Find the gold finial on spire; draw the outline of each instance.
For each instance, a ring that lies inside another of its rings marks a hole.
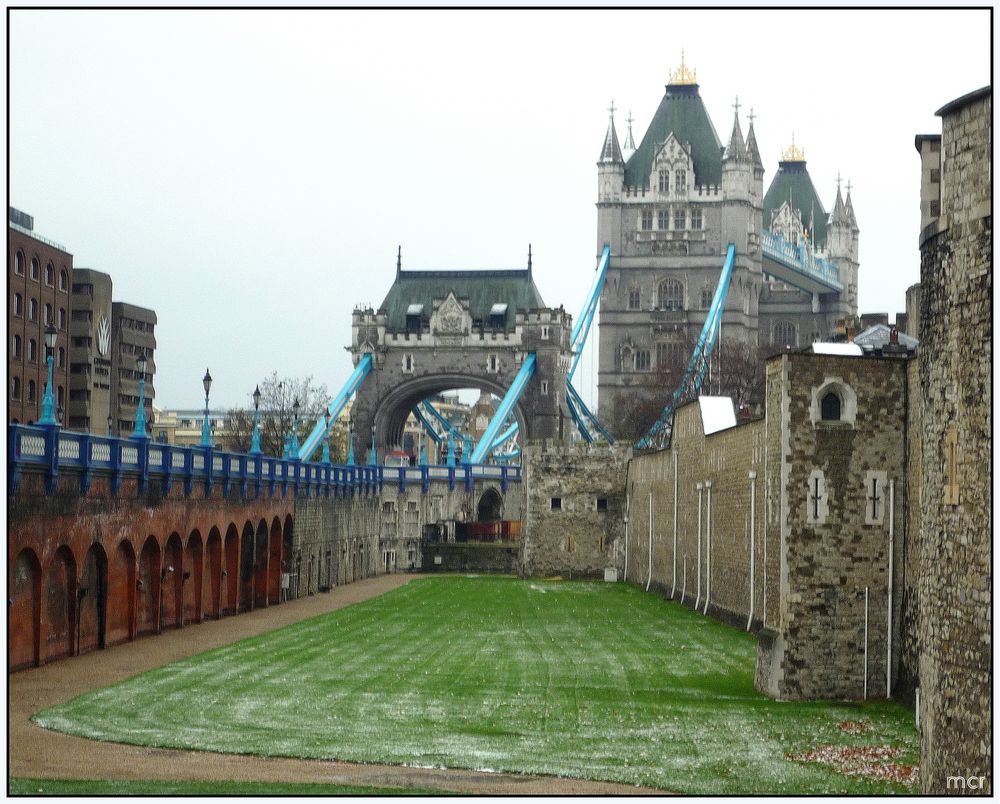
[[[790,162],[806,162],[804,151],[795,145],[794,137],[794,133],[793,131],[791,144],[782,154],[782,160]]]
[[[681,64],[679,68],[670,74],[670,83],[676,85],[693,85],[697,84],[696,70],[691,70],[686,67],[684,59],[684,51],[682,48],[681,59]]]

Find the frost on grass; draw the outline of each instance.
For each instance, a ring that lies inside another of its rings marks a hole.
[[[422,579],[376,599],[216,650],[77,698],[38,716],[39,724],[75,734],[136,744],[240,753],[545,774],[640,784],[686,793],[830,792],[831,781],[847,792],[888,792],[892,787],[871,777],[833,776],[827,766],[789,760],[785,754],[842,737],[835,724],[857,721],[862,710],[876,740],[912,748],[916,741],[909,715],[828,703],[807,706],[771,701],[753,689],[755,644],[748,635],[622,584],[454,576]]]

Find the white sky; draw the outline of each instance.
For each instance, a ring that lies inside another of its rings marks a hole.
[[[12,11],[9,15],[9,203],[35,217],[35,231],[68,247],[77,265],[111,273],[115,299],[154,308],[158,317],[155,388],[157,407],[199,407],[206,364],[212,370],[212,406],[248,405],[255,384],[274,370],[291,377],[311,374],[334,394],[349,375],[350,312],[357,303],[379,304],[394,278],[397,243],[402,245],[404,269],[523,268],[532,242],[534,277],[546,303],[579,313],[596,265],[596,164],[613,98],[621,140],[630,109],[638,145],[683,49],[721,140],[728,139],[737,94],[744,135],[751,106],[768,185],[793,134],[828,212],[832,209],[838,172],[850,182],[860,233],[860,311],[903,311],[905,288],[919,280],[919,163],[913,136],[941,131],[935,111],[948,101],[991,82],[989,11],[909,10],[883,11],[386,11]],[[588,353],[577,376],[583,395],[592,402],[593,355]]]

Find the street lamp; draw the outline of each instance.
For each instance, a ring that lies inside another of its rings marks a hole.
[[[203,385],[205,393],[205,407],[202,431],[201,446],[208,447],[211,445],[210,435],[211,435],[209,420],[209,394],[212,382],[212,378],[207,367],[206,367],[206,373],[203,379]]]
[[[355,458],[353,438],[354,430],[354,418],[353,407],[349,414],[349,448],[347,458],[347,465],[351,466],[355,465]]]
[[[47,375],[47,384],[43,396],[41,414],[38,425],[59,426],[55,416],[55,404],[53,392],[53,379],[54,349],[57,338],[57,329],[50,323],[47,327],[44,334],[44,341],[46,349]]]
[[[146,430],[146,422],[144,408],[144,394],[145,374],[147,366],[147,359],[143,351],[140,351],[136,364],[140,376],[139,383],[139,399],[138,406],[135,418],[134,430],[130,437],[136,439],[144,439],[148,438]]]
[[[329,410],[324,414],[325,426],[323,443],[322,462],[328,465],[331,461],[329,445],[329,439],[330,417]]]
[[[256,455],[261,454],[259,422],[259,405],[261,394],[258,384],[253,394],[255,412],[254,417],[254,424],[250,454]]]
[[[293,405],[293,431],[290,454],[289,457],[294,460],[298,457],[300,446],[298,436],[298,413],[300,405],[298,398],[295,398]]]
[[[109,412],[107,419],[108,437],[112,437],[113,417]]]

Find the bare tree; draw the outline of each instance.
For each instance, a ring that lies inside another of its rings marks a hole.
[[[312,377],[300,378],[279,378],[276,371],[259,384],[261,395],[259,408],[260,446],[265,455],[281,456],[284,450],[286,436],[291,432],[295,422],[295,402],[298,401],[298,432],[300,443],[310,433],[316,422],[323,418],[331,397],[325,384],[314,384]],[[252,405],[246,408],[235,408],[229,412],[226,423],[227,447],[235,451],[246,452],[251,447],[254,418],[254,410]],[[346,435],[339,440],[336,436],[335,426],[331,426],[331,456],[334,461],[342,456],[333,457],[333,450],[341,446],[340,441],[346,441]]]

